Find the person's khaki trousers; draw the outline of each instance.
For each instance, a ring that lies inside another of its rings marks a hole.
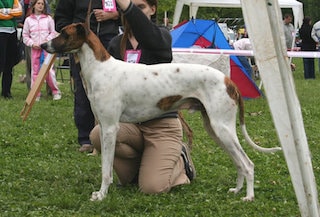
[[[120,123],[120,128],[117,135],[114,163],[114,168],[120,183],[124,185],[134,182],[135,178],[138,177],[138,183],[141,191],[145,193],[155,193],[168,192],[173,186],[191,183],[186,175],[183,161],[181,155],[182,145],[182,131],[181,124],[178,118],[163,118],[138,124]],[[101,148],[100,139],[100,128],[98,124],[91,132],[90,137],[92,143],[99,152]]]

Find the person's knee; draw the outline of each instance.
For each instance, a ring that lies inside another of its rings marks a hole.
[[[89,137],[91,142],[91,143],[97,151],[101,152],[101,148],[100,133],[100,129],[99,125],[96,125],[92,130],[90,133]]]

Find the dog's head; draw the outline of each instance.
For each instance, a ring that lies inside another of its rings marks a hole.
[[[74,53],[78,52],[81,47],[86,40],[87,36],[89,32],[85,24],[83,23],[74,23],[76,24],[71,24],[63,28],[58,36],[50,41],[47,42],[42,44],[41,47],[45,50],[50,53]]]

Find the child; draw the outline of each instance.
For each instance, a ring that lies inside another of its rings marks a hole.
[[[23,33],[23,41],[27,46],[31,47],[31,78],[31,87],[36,79],[38,75],[41,65],[41,57],[42,55],[46,56],[47,54],[40,46],[41,44],[50,40],[56,37],[56,33],[54,23],[54,21],[51,16],[47,14],[47,9],[46,5],[45,0],[33,0],[31,6],[32,11],[31,15],[27,17],[24,24]],[[52,92],[53,96],[53,100],[61,100],[61,93],[58,88],[54,70],[55,69],[51,68],[47,77],[46,76],[46,81]],[[37,101],[41,100],[40,99],[40,92],[37,97]]]

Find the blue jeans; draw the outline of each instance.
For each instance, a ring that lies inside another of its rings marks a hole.
[[[307,79],[315,79],[315,73],[314,58],[303,58],[304,72],[304,78]]]

